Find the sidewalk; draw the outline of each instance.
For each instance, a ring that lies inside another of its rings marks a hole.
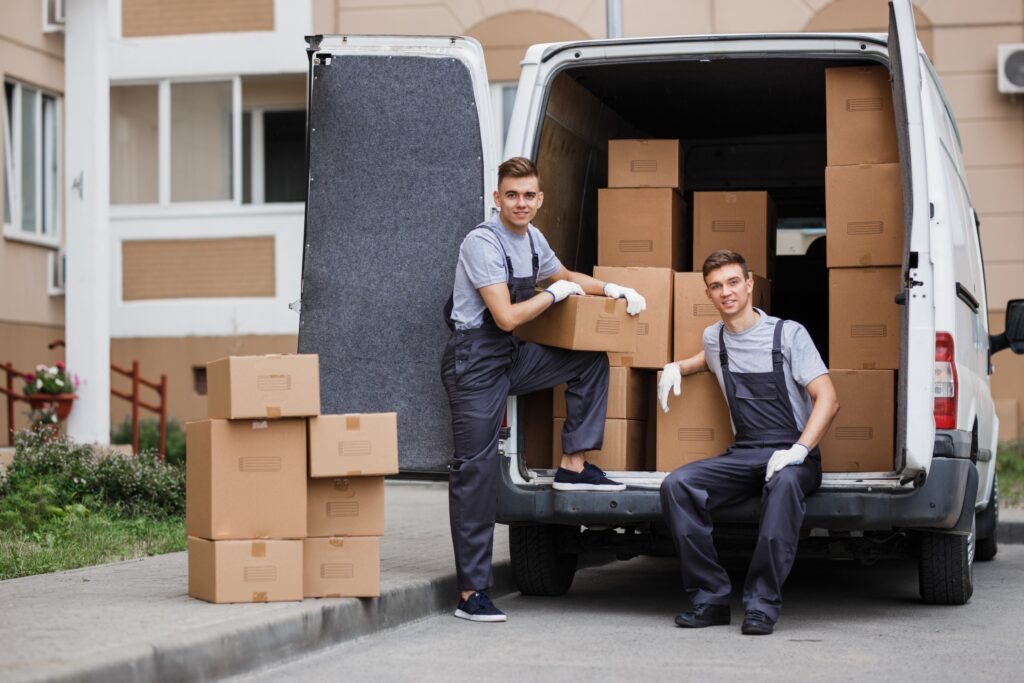
[[[187,597],[186,554],[180,553],[0,582],[0,681],[188,681],[216,679],[258,668],[339,642],[453,609],[456,593],[447,511],[447,484],[441,483],[388,482],[386,532],[382,542],[382,596],[377,599],[308,599],[300,603],[213,605]],[[497,526],[495,544],[496,594],[512,591],[506,527]],[[1001,511],[999,542],[1024,544],[1024,510]]]
[[[379,599],[362,600],[350,598],[308,599],[302,602],[228,605],[210,604],[187,597],[186,552],[100,566],[0,582],[0,681],[190,681],[215,679],[263,666],[334,643],[453,609],[457,596],[448,520],[446,483],[387,482],[386,532],[382,540],[382,595]],[[511,591],[506,527],[498,525],[495,540],[496,595]]]

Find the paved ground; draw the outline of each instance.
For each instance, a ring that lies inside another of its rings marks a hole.
[[[1002,548],[996,561],[975,566],[976,595],[966,607],[924,606],[917,597],[916,563],[907,561],[887,562],[865,567],[853,563],[801,562],[787,584],[785,610],[775,635],[763,639],[740,635],[741,604],[733,603],[733,625],[693,631],[676,628],[671,619],[682,605],[675,560],[644,558],[583,570],[568,596],[557,598],[528,598],[513,594],[497,601],[511,615],[507,624],[471,624],[445,614],[329,649],[321,653],[237,679],[248,683],[293,680],[315,683],[346,679],[364,681],[507,681],[650,680],[853,681],[887,680],[914,681],[1020,680],[1020,615],[1024,609],[1024,545]],[[733,565],[734,585],[741,584],[744,566]]]

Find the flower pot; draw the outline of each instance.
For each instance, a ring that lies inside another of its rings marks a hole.
[[[58,421],[64,421],[68,416],[72,407],[73,401],[79,397],[75,394],[30,394],[25,397],[33,410],[39,410],[52,406],[56,412]]]

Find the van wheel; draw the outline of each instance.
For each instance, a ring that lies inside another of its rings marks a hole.
[[[991,530],[991,535],[977,540],[976,561],[989,561],[995,558],[998,551],[997,541],[999,514],[999,499],[998,476],[993,480],[993,488],[989,506],[978,515],[979,526]]]
[[[514,577],[518,588],[523,595],[556,596],[565,594],[571,586],[577,568],[578,554],[561,552],[562,542],[565,534],[574,531],[574,527],[565,527],[557,525],[516,525],[509,528],[510,557]]]
[[[973,594],[973,562],[975,551],[975,534],[976,522],[972,522],[971,532],[967,535],[957,535],[923,531],[920,535],[919,577],[919,588],[922,599],[929,604],[959,605],[966,604]]]

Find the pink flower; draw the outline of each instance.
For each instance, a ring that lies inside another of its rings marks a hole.
[[[35,369],[38,372],[44,372],[47,370],[47,366],[43,364],[38,364]]]
[[[79,377],[76,372],[73,376],[73,383],[75,388],[79,387],[80,380],[79,382]]]
[[[56,363],[56,367],[60,370],[64,370],[65,368],[65,363],[62,361],[57,361]]]
[[[29,383],[33,383],[35,379],[35,375],[31,373],[30,373],[25,376],[25,381]]]

